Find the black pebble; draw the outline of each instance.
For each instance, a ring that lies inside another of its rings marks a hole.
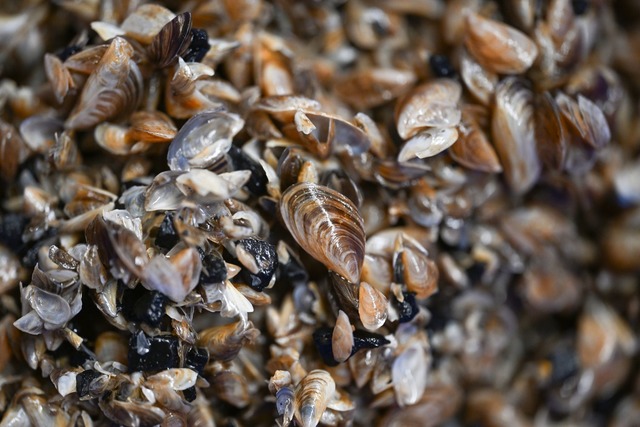
[[[209,359],[209,353],[206,348],[198,347],[191,347],[186,355],[184,367],[191,369],[197,372],[202,375],[205,367]]]
[[[76,391],[79,397],[81,398],[89,394],[91,382],[102,375],[98,371],[90,369],[88,369],[76,375]]]
[[[306,270],[294,257],[290,257],[288,263],[284,264],[279,264],[278,273],[278,281],[282,281],[288,284],[294,285],[300,283],[307,283],[309,279],[308,274]]]
[[[195,386],[193,386],[183,390],[183,395],[186,401],[188,402],[192,402],[197,398]]]
[[[142,355],[137,352],[137,334],[132,334],[129,344],[128,359],[128,367],[130,372],[143,371],[141,372],[152,371],[159,371],[172,368],[178,368],[180,364],[179,351],[180,344],[178,338],[171,336],[156,336],[154,337],[146,336],[150,343],[148,352]]]
[[[429,64],[432,71],[435,76],[439,77],[452,78],[456,76],[456,72],[449,60],[446,56],[434,54],[429,59]]]
[[[155,291],[147,292],[133,304],[133,314],[134,320],[145,323],[152,327],[158,327],[165,312],[165,308],[168,300],[166,296],[159,292]]]
[[[183,56],[184,62],[199,62],[203,59],[210,48],[208,40],[208,35],[206,31],[202,29],[197,29],[195,28],[191,30],[192,40],[186,52]]]
[[[377,348],[390,343],[384,336],[375,333],[357,329],[353,332],[354,338],[354,347],[352,351],[352,355],[356,352],[362,349],[366,349]]]
[[[546,358],[551,362],[552,370],[550,381],[551,384],[556,386],[560,385],[568,379],[577,374],[579,369],[577,357],[575,353],[569,346],[562,348],[563,347],[558,348]]]
[[[256,259],[256,264],[261,268],[258,274],[251,274],[246,268],[242,270],[242,277],[254,290],[261,291],[269,284],[276,270],[278,260],[274,244],[264,241],[250,238],[251,239],[243,239],[238,242],[244,249]]]
[[[418,314],[419,310],[415,297],[414,293],[407,292],[403,292],[404,297],[403,302],[399,302],[398,300],[394,298],[395,303],[399,313],[399,322],[404,323],[408,322],[414,318]]]
[[[313,335],[313,339],[316,347],[325,364],[329,366],[337,366],[339,363],[335,360],[333,356],[332,345],[332,337],[333,329],[329,327],[324,327],[318,329],[314,331]]]
[[[249,157],[239,148],[233,145],[232,145],[228,152],[233,164],[235,170],[249,170],[251,173],[251,177],[246,185],[246,187],[253,195],[258,196],[265,194],[268,181],[266,173],[260,164]]]
[[[24,215],[17,213],[7,213],[5,214],[0,214],[0,243],[17,252],[23,244],[22,235],[25,226],[29,223],[29,219]]]
[[[227,270],[226,265],[222,257],[215,251],[210,253],[204,254],[201,256],[202,264],[202,268],[199,280],[201,284],[209,285],[224,282],[227,278]]]
[[[589,7],[589,1],[587,0],[572,0],[572,2],[571,2],[574,14],[578,16],[582,15],[587,12],[587,11]]]
[[[156,235],[155,243],[158,247],[169,250],[175,246],[180,240],[178,235],[173,224],[173,220],[172,216],[167,214],[163,220],[160,226]]]
[[[77,45],[72,45],[66,47],[61,51],[57,54],[58,58],[63,62],[71,56],[82,50],[82,47]]]
[[[337,366],[339,363],[334,359],[331,340],[332,340],[333,328],[327,327],[316,329],[313,334],[314,343],[319,353],[326,365],[331,366]],[[352,357],[357,351],[365,349],[377,348],[390,343],[382,335],[362,330],[354,330],[354,346],[351,353]]]

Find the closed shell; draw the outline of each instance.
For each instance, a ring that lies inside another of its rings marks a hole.
[[[302,182],[290,187],[283,193],[280,205],[280,212],[284,222],[294,238],[303,249],[328,268],[344,277],[352,283],[358,283],[364,258],[365,235],[363,221],[355,205],[346,197],[329,188],[308,182]]]

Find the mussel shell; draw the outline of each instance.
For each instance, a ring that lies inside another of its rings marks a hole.
[[[361,216],[353,202],[341,194],[327,187],[308,182],[303,182],[292,186],[283,193],[280,205],[280,210],[284,223],[300,246],[317,260],[321,262],[328,268],[344,277],[352,283],[358,283],[364,258],[365,237],[364,224]]]

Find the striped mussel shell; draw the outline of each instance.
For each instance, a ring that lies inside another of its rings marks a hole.
[[[364,222],[357,208],[351,200],[330,188],[309,182],[301,182],[290,187],[283,193],[280,205],[280,212],[284,223],[296,241],[304,250],[331,270],[337,273],[353,283],[358,283],[364,258],[365,248],[365,239]]]

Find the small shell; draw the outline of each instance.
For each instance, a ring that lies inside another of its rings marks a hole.
[[[245,408],[252,402],[252,396],[249,390],[249,386],[245,377],[233,371],[223,371],[216,374],[211,378],[212,390],[219,399],[237,408]]]
[[[75,84],[69,71],[57,56],[50,54],[45,54],[45,69],[48,79],[52,86],[52,89],[58,103],[61,104],[70,89],[74,88]]]
[[[192,20],[189,11],[178,15],[162,27],[158,34],[154,36],[149,49],[149,55],[159,68],[165,68],[173,64],[177,60],[178,56],[182,56],[188,48],[192,38],[191,27]]]
[[[283,193],[280,205],[280,212],[284,222],[294,238],[303,249],[328,268],[334,271],[353,283],[359,283],[360,273],[364,257],[365,236],[363,220],[354,204],[346,197],[326,187],[307,182],[303,182],[292,186]]]
[[[603,112],[598,106],[585,97],[578,95],[576,102],[561,92],[557,95],[556,100],[568,129],[579,138],[595,149],[600,149],[609,143],[611,136],[611,132]]]
[[[413,72],[404,70],[387,68],[366,68],[366,69],[354,71],[339,79],[335,84],[335,88],[337,95],[357,109],[362,110],[375,107],[384,104],[405,93],[409,90],[416,80],[416,76]]]
[[[7,181],[10,181],[16,175],[25,146],[19,133],[14,126],[1,120],[0,121],[0,160],[0,179]]]
[[[500,74],[520,74],[530,68],[538,55],[538,49],[535,43],[523,33],[505,24],[485,18],[475,13],[470,13],[467,17],[467,29],[465,44],[470,54],[482,65],[487,69]]]
[[[243,170],[220,174],[220,175],[205,169],[193,169],[181,175],[176,180],[176,184],[181,191],[187,196],[195,193],[205,202],[220,201],[234,197],[237,192],[247,183],[251,176],[251,172],[247,170]]]
[[[417,341],[404,350],[393,362],[392,371],[392,380],[397,402],[401,406],[411,405],[416,403],[422,396],[425,390],[427,383],[428,373],[430,365],[430,358],[423,347]]]
[[[138,111],[132,114],[131,119],[130,137],[136,141],[151,142],[169,142],[173,140],[177,133],[176,127],[168,116],[158,111]]]
[[[136,108],[140,100],[143,85],[141,73],[137,65],[132,59],[134,51],[130,43],[120,37],[116,37],[112,41],[95,69],[91,74],[84,86],[74,110],[70,114],[64,125],[69,129],[86,129]]]
[[[489,105],[499,79],[497,74],[487,70],[477,63],[465,49],[461,56],[461,77],[467,88],[482,104]]]
[[[170,78],[166,78],[165,97],[165,102],[167,113],[174,118],[182,119],[186,119],[191,117],[195,114],[208,110],[212,110],[221,107],[221,103],[208,97],[201,92],[201,84],[214,74],[214,70],[209,66],[199,63],[187,63],[179,56],[177,66],[172,67],[173,73]]]
[[[329,373],[323,370],[313,370],[306,375],[297,386],[295,392],[295,417],[302,427],[313,427],[317,426],[324,412],[327,408],[328,401],[333,398],[336,391],[335,382]]]
[[[144,268],[141,275],[148,288],[162,293],[171,299],[176,302],[182,302],[190,292],[194,289],[197,284],[201,269],[201,262],[198,252],[193,248],[187,248],[177,253],[168,259],[163,255],[155,255]]]
[[[486,134],[476,119],[476,115],[484,113],[484,108],[480,109],[478,106],[468,105],[462,110],[462,117],[460,125],[458,127],[458,140],[451,148],[449,152],[452,158],[464,166],[470,169],[490,173],[495,173],[502,172],[502,168],[497,155]]]
[[[121,27],[129,36],[146,45],[151,44],[154,38],[168,22],[175,18],[175,14],[166,8],[155,4],[143,4],[127,17],[122,23]]]
[[[535,183],[541,171],[541,167],[537,154],[534,123],[534,112],[531,104],[532,100],[532,93],[517,78],[507,78],[500,83],[496,90],[496,103],[492,119],[492,133],[496,149],[502,164],[507,182],[515,193],[523,193],[529,190]]]
[[[354,341],[352,328],[347,315],[340,309],[333,331],[332,338],[332,350],[334,359],[338,362],[344,362],[349,358],[352,352]]]
[[[199,333],[198,345],[207,348],[211,358],[224,362],[230,361],[234,359],[245,344],[253,342],[258,336],[260,332],[254,328],[252,323],[240,320],[223,326],[215,326],[204,330]]]
[[[210,166],[218,160],[231,148],[233,137],[243,128],[244,122],[238,115],[219,110],[200,113],[190,118],[183,126],[170,144],[167,159],[170,170],[188,170],[193,167],[206,168]]]
[[[387,321],[388,302],[387,298],[379,291],[366,282],[361,282],[359,289],[359,302],[358,311],[360,319],[364,327],[369,330],[377,330]]]
[[[462,117],[457,104],[460,99],[462,88],[457,81],[449,79],[437,79],[418,87],[397,104],[396,113],[396,122],[398,133],[404,140],[414,135],[421,129],[427,127],[449,128],[457,125]]]
[[[409,139],[404,145],[398,155],[398,162],[405,162],[417,158],[421,159],[435,156],[453,145],[458,140],[458,133],[455,127],[441,127],[439,128],[433,128],[421,131]]]
[[[421,299],[427,298],[436,292],[438,288],[439,271],[435,262],[431,260],[425,252],[411,245],[404,245],[399,253],[395,256],[394,263],[394,270],[400,270],[401,276],[401,280],[406,284],[408,291],[416,294],[416,298]]]

